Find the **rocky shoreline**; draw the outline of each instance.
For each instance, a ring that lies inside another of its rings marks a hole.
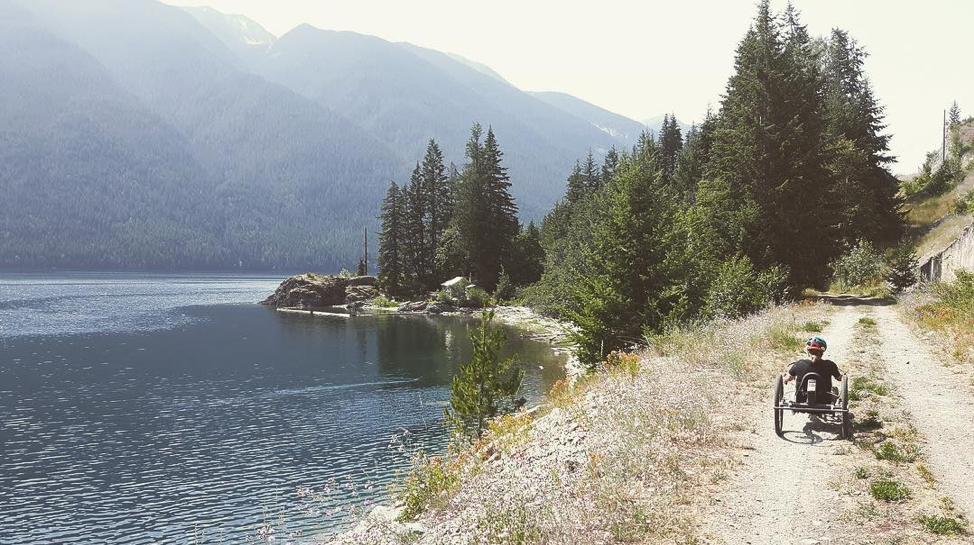
[[[275,291],[259,304],[275,307],[280,312],[305,312],[313,315],[347,317],[353,315],[389,313],[410,315],[477,316],[482,309],[472,306],[457,306],[442,301],[430,300],[404,302],[396,306],[376,305],[375,301],[381,297],[391,302],[377,287],[377,279],[372,276],[359,276],[347,277],[307,273],[286,278]],[[584,373],[584,368],[574,355],[574,347],[571,340],[573,329],[571,325],[553,318],[543,316],[526,306],[496,306],[495,311],[495,321],[524,332],[533,340],[550,344],[554,353],[568,355],[566,373],[571,381]]]

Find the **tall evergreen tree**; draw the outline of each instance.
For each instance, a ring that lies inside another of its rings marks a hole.
[[[577,159],[571,173],[568,175],[566,190],[565,201],[570,204],[577,202],[583,198],[587,192],[580,162]]]
[[[405,289],[406,265],[405,236],[405,197],[396,183],[392,182],[383,201],[379,218],[381,222],[381,231],[379,237],[378,270],[378,281],[385,291],[391,294],[402,294]]]
[[[748,239],[743,248],[759,270],[779,261],[789,267],[795,285],[808,284],[820,280],[827,274],[826,264],[834,254],[834,226],[830,225],[825,206],[829,182],[824,164],[822,79],[811,41],[795,10],[790,5],[780,25],[773,16],[767,0],[759,4],[757,17],[737,49],[735,71],[728,83],[714,135],[711,157],[707,172],[708,178],[725,180],[746,200],[756,203],[760,212],[758,224],[747,226]]]
[[[519,231],[517,216],[517,207],[510,193],[511,182],[502,161],[503,155],[491,128],[481,143],[482,129],[479,124],[474,124],[466,148],[467,160],[458,186],[458,197],[454,211],[454,224],[457,234],[457,242],[463,245],[470,258],[467,265],[476,282],[489,290],[493,289],[497,281],[502,261],[510,249],[512,241]]]
[[[683,147],[683,139],[680,128],[674,115],[665,114],[659,137],[660,161],[660,165],[661,171],[665,180],[669,180],[675,170],[678,156]]]
[[[405,198],[404,235],[408,276],[407,285],[411,291],[420,291],[426,288],[430,280],[432,256],[427,243],[427,193],[424,189],[421,167],[417,162],[409,182],[403,190]]]
[[[866,53],[845,31],[834,28],[825,46],[823,64],[826,86],[826,115],[828,134],[831,139],[829,165],[834,181],[829,207],[838,219],[838,231],[847,242],[863,239],[877,242],[898,237],[902,229],[902,219],[898,211],[898,182],[888,169],[893,159],[889,155],[889,135],[884,135],[883,107],[878,104],[863,70]]]
[[[606,153],[601,167],[600,180],[600,187],[601,187],[608,183],[614,174],[620,160],[619,154],[614,146]]]
[[[450,222],[452,209],[452,196],[451,179],[447,175],[442,152],[435,141],[431,139],[428,144],[426,154],[422,163],[422,169],[421,176],[423,189],[426,199],[425,207],[426,239],[423,250],[427,256],[433,255],[440,244],[444,233]],[[435,266],[431,263],[430,277],[434,283],[441,278]],[[427,290],[434,286],[426,285]]]

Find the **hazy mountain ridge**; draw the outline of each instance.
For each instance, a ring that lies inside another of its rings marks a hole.
[[[625,143],[580,118],[516,89],[487,67],[443,53],[348,32],[323,31],[304,24],[278,39],[249,19],[205,9],[187,11],[150,0],[95,0],[68,4],[55,0],[3,0],[0,5],[11,25],[33,25],[62,43],[30,78],[18,73],[20,87],[7,89],[36,97],[7,111],[18,120],[6,134],[21,126],[47,134],[5,147],[5,172],[23,178],[4,180],[24,189],[23,177],[44,167],[69,137],[80,147],[88,133],[38,121],[55,108],[64,108],[62,119],[80,116],[104,130],[100,141],[109,149],[129,148],[132,172],[110,152],[93,144],[84,160],[46,172],[49,187],[70,179],[93,200],[102,199],[124,210],[131,225],[173,221],[168,227],[131,229],[124,236],[94,215],[104,206],[71,207],[82,200],[52,197],[58,192],[14,193],[13,206],[27,203],[33,219],[10,215],[0,238],[18,240],[0,252],[0,266],[208,268],[335,268],[356,262],[363,228],[374,227],[379,202],[390,179],[404,181],[431,136],[441,143],[448,161],[463,163],[463,148],[473,121],[491,125],[499,137],[523,218],[539,218],[562,194],[567,174],[576,158]],[[71,98],[79,85],[39,76],[44,65],[72,64],[71,48],[88,59],[77,66],[94,87],[85,95],[92,98],[126,96],[100,109]],[[44,214],[55,214],[89,227],[24,231],[16,225],[62,225]],[[107,175],[94,176],[98,162],[102,171],[117,170],[129,189],[114,196]],[[85,231],[103,232],[111,251],[71,238]],[[22,37],[16,45],[28,59],[38,54],[39,34]],[[165,241],[166,251],[146,259],[157,239]],[[9,61],[0,72],[0,80],[15,75]],[[55,85],[65,94],[42,102]]]

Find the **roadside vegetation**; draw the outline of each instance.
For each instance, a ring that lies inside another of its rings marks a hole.
[[[960,269],[956,274],[955,280],[947,283],[936,283],[925,287],[903,300],[907,312],[921,328],[944,339],[949,347],[949,352],[954,360],[961,362],[974,362],[974,274]]]

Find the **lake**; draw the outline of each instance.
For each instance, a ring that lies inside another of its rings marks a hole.
[[[282,277],[181,274],[0,274],[0,543],[36,544],[111,543],[241,543],[263,526],[273,528],[278,541],[302,542],[346,529],[355,516],[389,497],[389,488],[417,450],[435,452],[444,449],[447,434],[442,422],[452,374],[470,355],[468,334],[477,321],[466,318],[385,315],[342,318],[281,313],[254,303],[274,291]],[[563,373],[564,360],[546,346],[508,329],[507,353],[517,352],[525,372],[524,395],[535,403]]]

